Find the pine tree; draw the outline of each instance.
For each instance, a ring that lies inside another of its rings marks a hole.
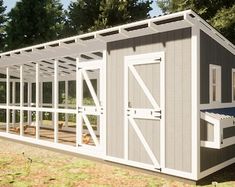
[[[42,0],[38,1],[32,0],[22,0],[17,2],[16,6],[10,11],[9,15],[9,20],[6,27],[7,35],[7,49],[13,49],[27,46],[44,42],[56,39],[60,37],[63,26],[64,19],[63,12],[62,4],[57,0]]]
[[[197,13],[204,19],[217,29],[232,42],[235,44],[235,4],[234,0],[210,0],[206,1],[198,0],[158,0],[158,5],[162,10],[165,13],[170,13],[184,10],[191,9],[195,11]]]
[[[3,6],[3,0],[0,0],[0,52],[2,51],[5,45],[5,39],[4,41],[5,37],[5,26],[6,18],[5,13],[6,7]]]
[[[68,10],[66,13],[68,18],[66,22],[65,29],[67,30],[67,34],[69,35],[80,34],[86,32],[93,26],[94,26],[95,21],[98,19],[100,13],[101,13],[99,9],[100,7],[101,0],[78,0],[74,2],[73,2],[69,5]]]
[[[219,10],[216,14],[210,21],[214,27],[218,29],[223,35],[235,44],[235,2],[234,5],[230,8],[223,8]]]
[[[67,28],[71,34],[78,34],[105,28],[130,22],[148,18],[149,16],[149,12],[151,8],[152,1],[148,0],[142,1],[144,0],[77,0],[76,2],[72,2],[69,7],[67,14],[68,19],[66,24]]]

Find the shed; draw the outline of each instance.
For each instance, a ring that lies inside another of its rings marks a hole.
[[[73,153],[153,171],[194,180],[198,180],[223,168],[235,162],[235,46],[201,18],[194,11],[188,10],[181,12],[175,13],[115,27],[7,52],[0,54],[1,91],[4,96],[1,100],[0,107],[0,137]]]

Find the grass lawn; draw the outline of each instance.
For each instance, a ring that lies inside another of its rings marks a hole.
[[[78,157],[71,156],[25,145],[0,139],[0,186],[5,187],[12,186],[17,187],[40,186],[56,186],[60,187],[65,186],[80,186],[84,187],[88,186],[97,187],[122,186],[139,187],[144,186],[148,187],[169,186],[191,186],[182,182],[167,178],[162,178],[158,176],[143,173],[118,167],[87,160],[81,159]],[[235,186],[235,181],[231,180],[224,182],[218,183],[218,186]],[[219,177],[219,179],[223,178],[225,174]],[[225,181],[224,179],[219,181]]]

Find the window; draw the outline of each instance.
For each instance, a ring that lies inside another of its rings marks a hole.
[[[221,102],[221,66],[215,65],[210,64],[210,100],[211,104],[213,102]]]
[[[235,69],[232,69],[232,101],[235,101]]]

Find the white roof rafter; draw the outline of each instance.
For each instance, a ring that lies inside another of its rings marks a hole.
[[[235,46],[230,42],[211,26],[207,23],[194,12],[190,10],[180,12],[149,19],[132,23],[119,26],[98,31],[58,40],[37,45],[7,52],[0,54],[0,67],[6,67],[15,65],[28,64],[35,62],[40,62],[44,60],[48,60],[57,59],[65,60],[67,65],[63,65],[69,68],[68,63],[72,64],[76,62],[68,58],[73,58],[80,57],[84,60],[87,60],[100,57],[95,54],[95,52],[105,50],[107,42],[117,41],[119,40],[152,34],[183,28],[188,28],[194,26],[198,26],[202,30],[212,37],[233,54],[235,54]]]

